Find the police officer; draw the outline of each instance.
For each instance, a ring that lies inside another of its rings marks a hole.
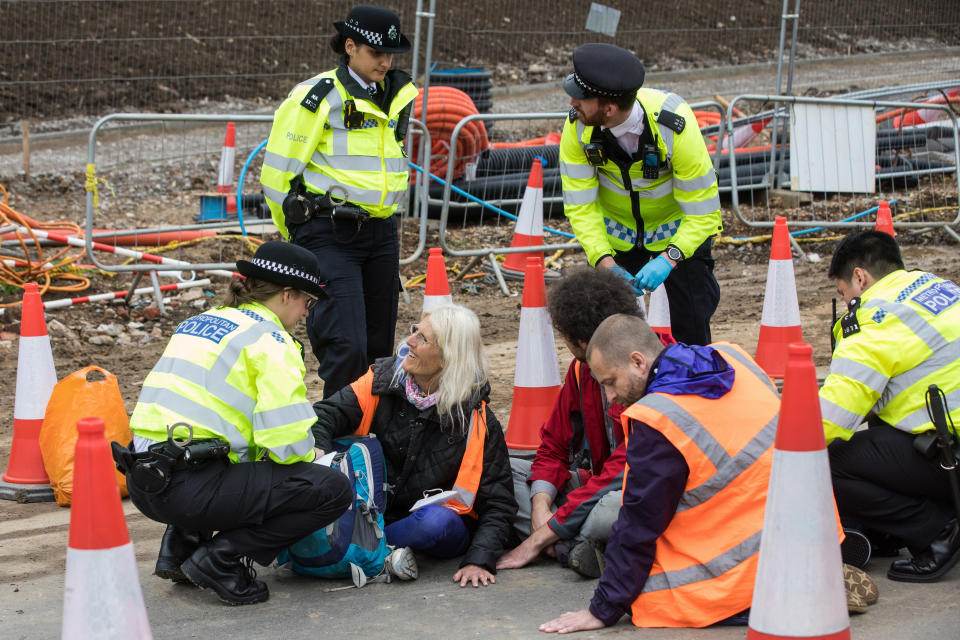
[[[267,566],[280,550],[338,518],[351,505],[351,485],[339,472],[311,463],[316,455],[311,427],[317,419],[306,397],[302,348],[290,333],[318,299],[326,297],[319,281],[317,259],[307,250],[285,242],[264,242],[250,261],[238,260],[237,269],[246,279],[234,278],[226,296],[226,305],[187,319],[177,327],[162,356],[145,380],[130,423],[135,439],[128,450],[113,443],[118,468],[126,474],[131,500],[146,516],[169,525],[163,537],[156,567],[157,576],[213,589],[228,604],[250,604],[268,600],[268,588],[253,572],[251,560]]]
[[[401,32],[399,17],[389,9],[365,5],[352,8],[345,21],[333,23],[337,32],[330,45],[341,57],[340,66],[298,84],[276,111],[260,179],[275,225],[284,237],[316,254],[331,300],[320,301],[310,314],[307,330],[327,397],[362,375],[376,358],[393,354],[399,290],[399,251],[397,222],[394,214],[406,191],[409,179],[406,155],[402,145],[413,100],[418,94],[408,73],[391,68],[394,54],[409,51],[410,43]]]
[[[837,341],[828,375],[820,392],[821,410],[831,463],[834,491],[840,516],[846,525],[863,527],[873,540],[892,540],[890,551],[906,545],[912,557],[893,561],[887,575],[891,580],[927,583],[941,578],[960,558],[960,529],[950,494],[948,472],[941,468],[935,447],[924,446],[934,428],[925,405],[925,391],[934,383],[945,393],[954,424],[960,424],[960,286],[923,271],[906,271],[895,239],[880,231],[862,231],[844,237],[835,251],[828,274],[850,308],[833,329]],[[856,430],[866,418],[870,428]]]
[[[609,44],[593,43],[580,46],[573,54],[574,71],[562,83],[570,99],[571,110],[562,134],[560,164],[565,211],[591,266],[613,270],[629,281],[639,295],[665,284],[671,310],[671,329],[678,342],[702,345],[711,342],[710,319],[719,302],[719,286],[713,274],[712,237],[722,229],[716,174],[691,108],[677,94],[642,87],[645,72],[642,63],[629,51]]]

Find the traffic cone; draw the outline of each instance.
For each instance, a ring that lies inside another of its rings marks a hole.
[[[516,221],[511,247],[539,246],[544,244],[543,227],[543,161],[536,157],[532,163],[526,187]],[[527,257],[538,257],[543,261],[543,252],[509,253],[500,268],[516,279],[525,272]]]
[[[513,398],[506,438],[507,447],[514,449],[536,449],[540,444],[539,431],[544,421],[549,417],[560,390],[560,378],[555,339],[551,321],[546,304],[546,295],[542,260],[528,256],[526,263],[519,329]]]
[[[677,342],[672,333],[670,317],[670,306],[665,287],[662,283],[650,295],[649,308],[647,312],[647,322],[657,335],[665,346],[676,343]]]
[[[425,313],[438,306],[452,303],[452,298],[441,248],[431,248],[429,252],[422,312]]]
[[[237,208],[236,195],[233,191],[234,168],[235,162],[235,122],[228,122],[221,153],[218,175],[218,194],[226,194],[226,213],[237,213]]]
[[[817,379],[810,344],[790,344],[766,505],[757,572],[749,618],[748,640],[785,638],[850,639],[850,634],[837,519],[819,403]]]
[[[105,425],[101,418],[88,417],[77,421],[78,437],[75,449],[74,488],[66,563],[62,639],[113,638],[152,638],[144,604],[133,547],[128,532],[115,479],[115,469],[104,433]]]
[[[14,412],[14,433],[8,465],[0,483],[0,498],[28,502],[51,501],[55,498],[43,463],[39,442],[39,436],[47,405],[57,380],[49,337],[44,317],[43,305],[37,283],[25,283],[22,307]]]
[[[893,224],[891,212],[888,201],[881,201],[878,206],[876,217],[875,230],[884,232],[895,238],[896,234]]]
[[[776,216],[758,342],[755,360],[772,378],[783,378],[787,359],[787,348],[790,343],[802,341],[802,334],[797,293],[786,218]]]

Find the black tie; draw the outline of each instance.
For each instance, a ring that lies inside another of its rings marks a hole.
[[[371,100],[376,103],[378,100],[378,89],[377,85],[372,85],[367,88]]]

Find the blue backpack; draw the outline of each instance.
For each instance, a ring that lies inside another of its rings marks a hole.
[[[290,546],[278,555],[277,562],[281,565],[289,563],[292,570],[298,574],[324,578],[338,578],[353,577],[355,584],[360,577],[354,572],[359,568],[367,578],[380,574],[390,552],[384,533],[384,521],[386,472],[382,447],[375,436],[336,439],[334,446],[336,452],[330,468],[343,472],[353,485],[354,500],[352,506],[339,518],[326,527],[311,534]]]

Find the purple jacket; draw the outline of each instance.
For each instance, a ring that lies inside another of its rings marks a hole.
[[[643,588],[655,557],[657,539],[673,518],[686,484],[689,469],[683,456],[660,432],[639,421],[632,421],[626,456],[629,471],[618,518],[612,529],[605,553],[606,567],[600,579],[589,607],[592,614],[609,626],[615,624],[630,607]],[[677,395],[696,394],[709,399],[720,398],[732,389],[735,372],[713,348],[678,344],[667,347],[653,363],[646,391]]]

